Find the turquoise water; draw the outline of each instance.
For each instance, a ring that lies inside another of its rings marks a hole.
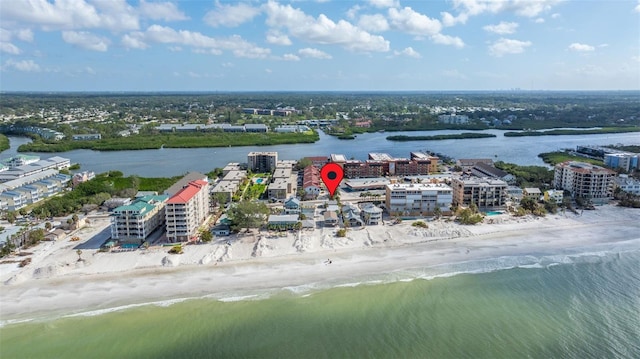
[[[127,249],[134,249],[139,247],[139,245],[138,244],[134,244],[130,243],[131,244],[122,244],[121,247]]]
[[[227,301],[196,299],[165,306],[150,305],[96,316],[62,318],[36,322],[6,325],[0,329],[0,358],[183,358],[213,357],[218,358],[579,358],[640,358],[640,250],[628,252],[596,253],[572,257],[563,257],[551,262],[475,274],[470,273],[384,284],[343,287],[297,294],[283,289],[265,299]]]
[[[263,180],[262,178],[258,178],[255,180],[256,184],[262,184]]]
[[[485,215],[490,216],[499,215],[504,213],[505,212],[497,211],[490,211],[485,213],[487,214]]]

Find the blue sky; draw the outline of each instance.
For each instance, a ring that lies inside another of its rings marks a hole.
[[[55,0],[0,0],[0,91],[336,91],[508,90],[515,88],[527,90],[640,90],[640,1],[494,0],[407,1],[399,0],[339,1],[253,1]]]

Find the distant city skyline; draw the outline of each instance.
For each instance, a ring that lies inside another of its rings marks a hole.
[[[0,0],[0,91],[121,91],[130,92],[297,91],[386,91],[583,90],[640,90],[640,1],[494,0],[409,1],[397,0],[339,1],[242,1],[62,0]]]

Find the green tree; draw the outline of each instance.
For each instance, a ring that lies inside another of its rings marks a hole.
[[[51,222],[47,221],[46,223],[45,221],[45,228],[46,230],[50,230],[52,227],[52,226]]]
[[[82,250],[78,249],[76,252],[76,253],[78,256],[78,261],[82,261],[81,254],[82,256]]]
[[[27,211],[26,208],[20,208],[18,212],[21,216],[25,216],[27,215]]]
[[[303,169],[313,164],[313,163],[310,158],[305,157],[298,160],[298,162],[296,164],[296,168],[299,169]]]
[[[442,212],[439,206],[436,206],[433,212],[434,217],[437,219],[441,217],[442,213]]]
[[[205,243],[208,243],[212,241],[213,240],[213,236],[210,230],[202,230],[200,234],[200,240]]]
[[[247,229],[260,227],[264,223],[269,212],[269,208],[264,203],[244,200],[235,204],[227,211],[227,215],[232,223],[231,228],[235,230],[243,228]]]
[[[14,211],[9,211],[7,212],[6,213],[6,218],[9,223],[13,224],[15,222],[16,218],[16,212]]]
[[[44,235],[44,230],[41,228],[33,230],[29,232],[27,236],[28,241],[28,245],[30,246],[38,244],[40,241],[44,240],[45,234]]]
[[[528,211],[533,212],[537,207],[537,201],[534,199],[530,197],[525,197],[521,199],[520,205],[521,207]]]

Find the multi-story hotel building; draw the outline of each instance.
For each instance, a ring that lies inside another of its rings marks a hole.
[[[181,242],[195,239],[198,233],[198,228],[208,216],[210,206],[209,183],[202,180],[190,181],[187,186],[180,190],[167,201],[165,211],[167,238],[170,242]]]
[[[602,203],[607,201],[612,198],[613,182],[616,175],[615,171],[598,166],[582,162],[570,161],[566,161],[555,166],[554,181],[554,185],[556,189],[568,190],[574,198],[578,197],[592,200],[595,203]]]
[[[264,173],[271,172],[276,169],[277,159],[277,152],[250,152],[248,155],[248,169],[255,173]]]
[[[150,195],[138,198],[130,204],[118,207],[113,210],[111,218],[111,238],[124,243],[131,243],[142,244],[148,236],[165,222],[165,204],[170,196],[164,195]]]
[[[508,196],[508,185],[505,181],[496,179],[488,178],[463,177],[452,179],[453,197],[453,206],[469,206],[473,204],[481,210],[499,209],[505,207]]]
[[[396,176],[426,175],[437,170],[438,158],[419,152],[411,152],[411,158],[395,158],[385,153],[368,153],[368,161],[350,160],[345,160],[341,162],[337,162],[343,167],[345,178],[363,178],[382,177],[387,175]],[[333,155],[332,156],[332,161],[336,162]]]
[[[408,216],[423,215],[432,215],[437,207],[443,215],[451,212],[450,207],[452,200],[452,188],[444,184],[394,183],[386,186],[386,205],[388,212],[392,215],[404,215]]]

